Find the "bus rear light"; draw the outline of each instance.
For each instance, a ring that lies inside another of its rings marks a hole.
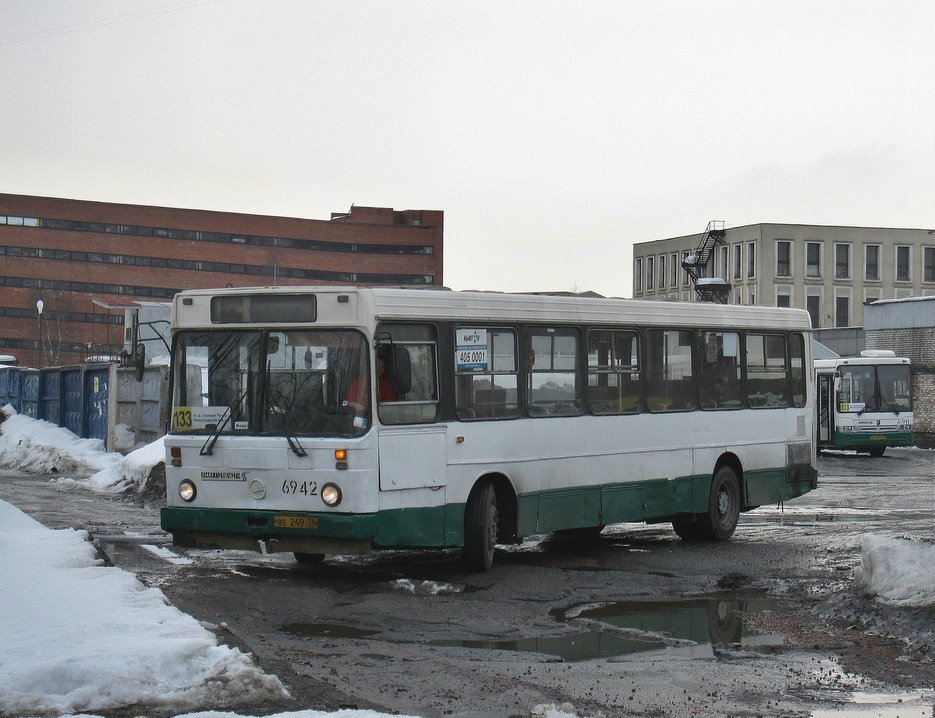
[[[175,446],[170,448],[171,462],[172,467],[182,467],[181,455],[181,451],[180,447]]]

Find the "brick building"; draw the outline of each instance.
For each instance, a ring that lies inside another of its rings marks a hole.
[[[866,343],[868,349],[891,349],[899,356],[910,358],[912,365],[914,425],[917,445],[935,447],[935,296],[891,301],[879,301],[867,306],[864,312]]]
[[[124,312],[113,308],[137,301],[168,301],[178,290],[230,286],[263,286],[320,284],[418,286],[443,285],[443,211],[356,207],[345,213],[333,213],[329,221],[0,194],[0,353],[14,354],[23,366],[79,363],[89,356],[116,354],[124,345]]]

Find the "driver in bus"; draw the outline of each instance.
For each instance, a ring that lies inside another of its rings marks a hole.
[[[367,392],[367,376],[358,376],[350,385],[344,405],[352,407],[359,414],[366,413],[369,406],[369,396]],[[377,377],[378,402],[385,402],[398,401],[398,395],[391,382],[386,375],[386,362],[382,356],[377,356]]]

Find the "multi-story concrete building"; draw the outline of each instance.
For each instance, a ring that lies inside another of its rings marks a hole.
[[[78,363],[89,356],[115,354],[124,347],[124,307],[135,300],[164,301],[181,289],[238,286],[333,284],[426,286],[443,284],[443,211],[394,209],[352,206],[349,212],[332,214],[330,221],[118,204],[4,194],[0,194],[0,353],[15,355],[23,366]]]
[[[935,230],[850,227],[764,223],[724,229],[718,232],[705,268],[705,277],[724,279],[728,303],[786,306],[807,309],[816,328],[861,326],[863,321],[863,305],[879,299],[898,299],[914,296],[935,296]],[[697,299],[690,276],[682,267],[683,261],[694,256],[705,234],[697,234],[634,244],[634,298],[692,301]]]

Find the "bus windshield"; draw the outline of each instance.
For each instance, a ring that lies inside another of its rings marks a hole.
[[[287,436],[355,436],[365,433],[370,422],[370,390],[366,342],[359,332],[344,330],[267,331],[246,329],[234,331],[178,332],[173,349],[172,432],[214,435],[223,433],[260,434]],[[351,395],[359,401],[348,402]]]
[[[840,367],[841,379],[838,401],[839,410],[843,413],[890,412],[911,412],[910,367],[904,364],[892,365],[849,365]]]

